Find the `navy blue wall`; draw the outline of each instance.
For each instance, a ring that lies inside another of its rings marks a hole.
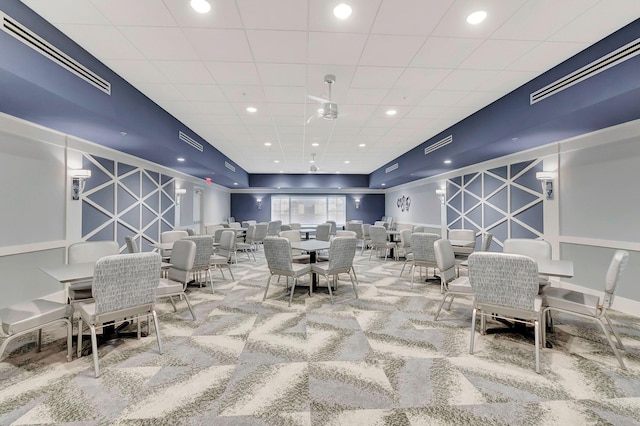
[[[238,221],[246,220],[269,221],[271,209],[271,193],[265,193],[261,194],[257,193],[245,194],[247,193],[231,193],[231,215]],[[385,215],[385,194],[345,194],[347,203],[346,206],[347,221],[359,219],[366,223],[372,223]],[[258,211],[257,204],[257,198],[262,198],[262,209]],[[360,207],[356,210],[355,203],[355,199],[360,199]],[[333,194],[307,194],[310,195],[340,195],[335,193]],[[304,194],[290,194],[293,195],[306,195]],[[287,194],[277,194],[280,195],[289,195]]]
[[[283,189],[300,188],[314,189],[321,188],[333,189],[344,188],[368,188],[369,184],[369,179],[368,175],[343,174],[251,174],[249,177],[249,186],[256,188],[279,188]]]

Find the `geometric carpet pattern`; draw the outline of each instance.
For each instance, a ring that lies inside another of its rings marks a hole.
[[[138,247],[145,251],[152,250],[151,244],[159,242],[161,232],[173,230],[175,219],[175,178],[142,168],[100,157],[83,154],[83,168],[91,170],[91,178],[87,179],[81,198],[82,202],[82,238],[86,241],[115,240],[119,243],[121,252],[126,249],[125,237],[130,236],[134,238]]]
[[[640,424],[640,320],[614,311],[610,315],[626,346],[625,361],[629,371],[622,371],[597,325],[560,315],[555,316],[555,332],[548,337],[554,348],[541,350],[541,374],[535,374],[533,342],[520,334],[476,334],[474,354],[469,354],[471,300],[459,296],[437,322],[432,319],[442,296],[438,282],[420,280],[410,289],[408,272],[399,277],[402,262],[379,260],[357,255],[355,268],[359,279],[359,297],[356,301],[346,274],[342,278],[333,305],[322,287],[310,298],[303,287],[296,290],[291,308],[282,283],[272,282],[266,302],[262,299],[268,273],[262,250],[254,263],[241,256],[239,264],[232,266],[236,280],[224,279],[215,271],[214,295],[208,287],[189,287],[188,293],[198,319],[193,322],[184,302],[177,302],[178,312],[162,302],[158,307],[164,354],[158,354],[155,336],[133,339],[115,339],[99,348],[101,377],[95,379],[91,355],[65,363],[64,328],[45,331],[42,352],[35,353],[34,336],[25,336],[12,342],[9,355],[0,363],[0,425],[54,424],[85,425],[529,425]],[[489,321],[489,328],[502,324]]]
[[[453,178],[447,181],[447,229],[471,229],[475,231],[479,245],[482,233],[493,233],[493,243],[490,251],[502,251],[503,241],[508,238],[540,238],[544,236],[543,207],[544,196],[540,182],[536,178],[536,172],[542,171],[542,159],[531,160]]]

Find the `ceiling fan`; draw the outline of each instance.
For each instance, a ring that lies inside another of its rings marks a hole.
[[[331,87],[333,83],[335,83],[336,79],[335,75],[329,74],[324,76],[324,81],[328,86],[328,95],[329,99],[326,99],[319,97],[311,95],[307,95],[308,98],[316,101],[321,103],[322,107],[318,112],[318,116],[324,119],[329,120],[336,120],[338,117],[338,104],[331,102]]]

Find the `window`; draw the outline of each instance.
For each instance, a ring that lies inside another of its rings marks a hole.
[[[271,196],[271,216],[272,220],[280,220],[284,223],[300,223],[306,225],[315,225],[331,220],[341,224],[346,222],[346,196]]]

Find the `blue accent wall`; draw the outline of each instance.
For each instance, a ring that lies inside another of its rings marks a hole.
[[[348,188],[367,188],[369,185],[369,179],[368,175],[341,174],[251,174],[249,177],[249,183],[250,187],[258,188],[262,187],[269,188],[279,188],[283,189],[302,188],[312,189],[323,188],[329,189]]]

